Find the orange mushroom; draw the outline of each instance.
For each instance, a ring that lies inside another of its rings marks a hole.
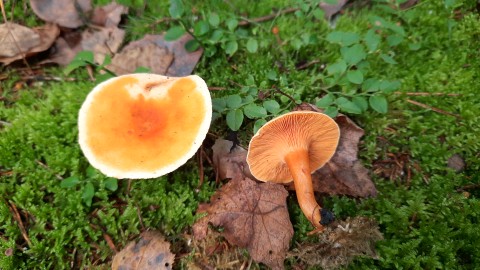
[[[312,184],[311,173],[318,169],[328,162],[335,152],[339,141],[340,131],[338,126],[334,120],[325,114],[307,111],[295,111],[280,116],[270,121],[262,127],[258,131],[252,138],[248,149],[247,162],[253,176],[262,181],[269,181],[279,183],[289,183],[293,179],[298,201],[303,213],[314,226],[320,230],[332,220],[331,214],[320,207],[316,201]]]
[[[207,134],[211,120],[212,111],[211,98],[206,84],[200,77],[195,75],[179,78],[169,77],[153,74],[130,74],[113,78],[99,84],[89,93],[80,110],[78,122],[80,147],[89,162],[107,176],[119,178],[130,178],[134,179],[153,178],[166,174],[178,168],[194,155]]]

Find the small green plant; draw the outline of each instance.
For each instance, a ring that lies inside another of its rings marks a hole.
[[[94,59],[94,53],[91,51],[80,51],[64,70],[64,74],[67,75],[76,70],[82,67],[90,66],[94,68],[96,78],[99,82],[104,81],[115,76],[113,72],[107,69],[106,66],[111,63],[111,57],[108,55],[106,55],[102,64],[97,64]],[[103,73],[99,72],[103,70]]]

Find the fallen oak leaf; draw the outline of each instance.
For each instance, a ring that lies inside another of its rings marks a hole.
[[[60,26],[70,28],[76,28],[84,25],[87,17],[86,14],[91,11],[91,0],[30,0],[30,5],[35,14],[44,21],[54,23]]]
[[[59,28],[54,24],[49,24],[31,29],[14,23],[0,24],[0,62],[6,65],[17,60],[37,54],[37,53],[45,51],[51,47],[60,33]]]
[[[146,231],[140,235],[138,240],[130,242],[126,247],[114,256],[112,264],[112,270],[157,269],[171,269],[174,261],[175,255],[170,252],[170,245],[159,232],[153,231]]]
[[[293,233],[293,227],[290,221],[286,201],[288,194],[282,185],[271,183],[258,183],[250,179],[233,179],[226,184],[212,196],[209,204],[199,206],[199,212],[206,212],[208,215],[198,220],[193,226],[194,236],[199,239],[206,237],[209,224],[224,227],[223,235],[231,244],[248,249],[250,255],[255,261],[264,263],[274,269],[284,269],[284,261]]]

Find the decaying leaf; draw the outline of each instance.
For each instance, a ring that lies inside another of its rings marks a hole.
[[[341,11],[343,7],[347,2],[347,0],[337,0],[337,3],[335,4],[330,4],[326,2],[322,1],[319,4],[320,8],[324,10],[325,14],[325,18],[329,21],[332,17],[334,15],[340,11]]]
[[[102,28],[95,30],[91,29],[87,30],[82,33],[81,50],[92,51],[94,54],[94,58],[95,62],[100,64],[103,63],[104,59],[106,55],[111,55],[118,51],[123,41],[125,35],[125,31],[116,27],[111,27],[109,28]]]
[[[144,67],[149,68],[152,72],[169,76],[183,76],[190,75],[200,58],[203,52],[201,48],[193,52],[186,51],[185,46],[186,42],[193,39],[190,35],[186,34],[176,41],[164,41],[164,35],[147,35],[140,40],[134,41],[125,46],[120,53],[114,56],[111,63],[113,64],[107,67],[118,75],[132,72],[139,67]]]
[[[307,243],[301,244],[289,253],[288,257],[293,257],[307,266],[320,266],[324,269],[336,269],[346,265],[351,262],[354,258],[360,256],[374,258],[378,258],[375,249],[376,242],[383,239],[382,235],[375,220],[364,217],[355,217],[353,218],[348,218],[344,221],[337,221],[331,226],[327,227],[324,233],[318,235],[319,239],[318,243]]]
[[[12,62],[35,54],[46,50],[50,48],[61,31],[59,29],[55,24],[49,24],[31,29],[14,23],[0,24],[0,63],[8,64]]]
[[[209,224],[224,227],[223,235],[231,244],[248,249],[250,255],[255,261],[264,263],[274,269],[283,269],[285,256],[293,234],[293,228],[290,222],[286,202],[287,193],[282,185],[271,183],[259,183],[247,178],[231,180],[215,193],[211,198],[210,203],[199,207],[199,212],[205,212],[209,215],[202,218],[193,226],[194,236],[199,239],[206,237]]]
[[[91,0],[30,0],[30,5],[35,14],[44,21],[54,23],[60,26],[70,28],[76,28],[80,26],[84,25],[88,17],[87,14],[91,9]]]
[[[212,156],[212,160],[214,164],[217,175],[217,180],[232,179],[242,179],[246,177],[253,179],[254,178],[249,169],[249,167],[246,161],[247,150],[237,145],[232,150],[233,143],[232,141],[221,139],[217,139],[212,147],[213,152]]]
[[[139,238],[135,241],[130,242],[125,248],[115,255],[112,264],[112,270],[129,270],[152,269],[172,269],[175,255],[170,252],[170,243],[164,240],[163,236],[158,232],[152,231],[148,231],[141,234]]]
[[[96,24],[95,25],[109,28],[110,27],[117,27],[121,20],[121,16],[128,13],[128,8],[115,2],[111,2],[111,3],[105,6],[95,8],[91,20],[92,24]]]
[[[335,119],[340,128],[340,138],[336,153],[327,164],[312,174],[313,187],[316,192],[325,193],[330,195],[339,194],[357,197],[363,197],[376,196],[377,191],[369,175],[367,170],[358,159],[358,143],[365,132],[345,115],[339,114]],[[321,112],[321,110],[310,104],[302,104],[295,109],[298,110],[308,110]],[[294,189],[293,183],[288,189]]]

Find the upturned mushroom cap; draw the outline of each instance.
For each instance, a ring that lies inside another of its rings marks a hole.
[[[80,110],[78,122],[80,147],[90,164],[109,177],[138,179],[159,177],[176,169],[182,165],[196,153],[207,133],[211,120],[212,111],[211,98],[206,83],[199,77],[195,75],[179,78],[169,77],[153,74],[130,74],[113,78],[99,84],[89,93]]]
[[[274,118],[258,130],[256,134],[251,139],[248,150],[247,159],[252,175],[259,180],[267,182],[268,181],[279,183],[287,183],[292,181],[292,176],[285,160],[286,155],[294,151],[303,149],[308,151],[308,155],[311,172],[315,171],[329,161],[335,152],[339,140],[340,132],[339,128],[335,121],[328,116],[322,113],[307,111],[294,111]]]

